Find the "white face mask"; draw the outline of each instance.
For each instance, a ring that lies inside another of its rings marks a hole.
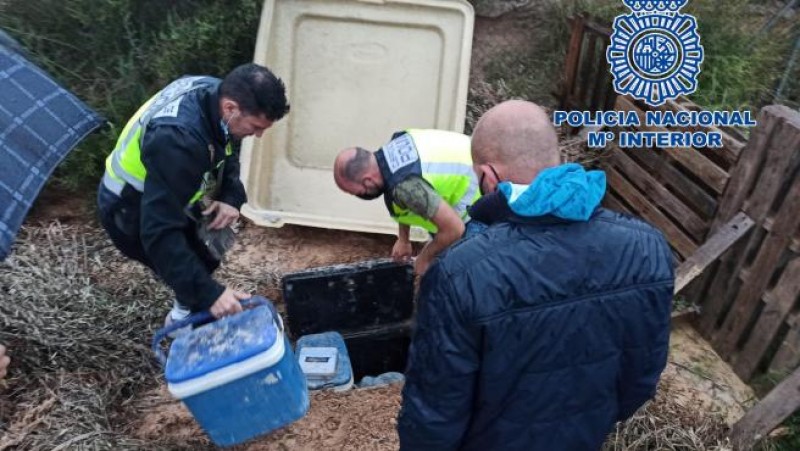
[[[221,119],[220,121],[220,125],[223,132],[226,143],[229,139],[230,135],[229,130],[228,123]]]
[[[227,120],[221,119],[220,122],[221,127],[224,134],[225,140],[226,142],[230,140],[230,135],[229,124],[231,120],[239,114],[237,110],[236,112],[232,113]]]

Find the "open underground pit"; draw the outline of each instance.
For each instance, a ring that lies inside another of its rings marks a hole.
[[[391,327],[364,333],[343,334],[353,370],[354,380],[359,381],[365,376],[376,376],[388,372],[394,372],[405,373],[411,337],[410,326],[404,325],[400,327]]]
[[[405,372],[411,338],[411,319],[413,315],[414,278],[412,266],[384,260],[379,260],[350,265],[341,265],[313,269],[283,276],[283,297],[286,304],[288,329],[292,338],[296,340],[302,336],[334,331],[343,335],[353,370],[354,382],[358,382],[365,376],[377,376],[385,372]]]

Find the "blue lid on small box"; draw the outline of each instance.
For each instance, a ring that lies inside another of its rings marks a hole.
[[[189,333],[179,336],[171,345],[165,372],[165,378],[170,383],[180,383],[226,367],[265,352],[273,347],[279,334],[271,310],[264,305],[235,315],[226,317],[193,330]]]
[[[309,390],[331,388],[335,390],[346,390],[352,387],[353,381],[353,374],[350,360],[343,337],[338,332],[328,332],[318,334],[306,335],[298,339],[296,347],[296,354],[302,370],[305,374]]]
[[[335,347],[313,347],[307,346],[300,349],[299,358],[298,356],[301,369],[306,376],[310,378],[327,378],[335,375],[337,371],[338,357],[338,349]]]

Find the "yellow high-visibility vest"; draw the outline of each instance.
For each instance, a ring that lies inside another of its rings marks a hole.
[[[470,137],[459,133],[439,130],[410,129],[405,131],[412,139],[420,160],[422,176],[434,189],[448,205],[450,205],[465,222],[469,220],[468,207],[481,197],[477,178],[472,167]],[[432,234],[437,232],[436,224],[392,202],[390,213],[398,223],[423,228]]]
[[[162,111],[168,108],[175,108],[187,93],[208,85],[197,82],[206,77],[186,77],[175,81],[151,98],[134,114],[123,129],[114,149],[106,160],[106,170],[103,178],[103,182],[107,188],[119,195],[126,183],[130,185],[139,192],[144,192],[144,183],[147,173],[146,169],[141,160],[141,147],[144,131],[152,118]],[[204,195],[204,182],[188,203],[192,205]],[[232,145],[227,143],[224,154],[228,156],[232,154]],[[223,158],[215,169],[220,172],[225,161]]]

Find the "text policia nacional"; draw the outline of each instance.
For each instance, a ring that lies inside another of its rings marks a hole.
[[[733,126],[752,127],[757,125],[750,111],[646,111],[642,116],[632,111],[554,111],[553,124],[558,127],[566,124],[572,127],[594,127],[599,130],[590,132],[588,146],[596,148],[603,147],[609,142],[617,138],[619,147],[626,148],[647,148],[651,147],[672,148],[719,148],[723,146],[721,132],[713,130],[707,131],[672,131],[668,130],[650,131],[600,131],[600,129],[611,127],[633,127],[662,128],[677,127],[692,128],[729,127]]]

